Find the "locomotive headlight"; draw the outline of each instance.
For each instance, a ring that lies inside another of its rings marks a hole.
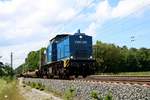
[[[91,59],[94,57],[90,56],[90,60]]]
[[[73,59],[73,56],[70,56],[71,59]]]
[[[80,34],[79,38],[82,39],[83,38]]]

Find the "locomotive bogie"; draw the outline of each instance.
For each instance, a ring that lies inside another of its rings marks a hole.
[[[72,76],[74,75],[76,77],[81,76],[86,77],[88,75],[92,74],[94,70],[93,67],[90,67],[94,65],[93,64],[94,60],[66,60],[64,61],[60,61],[49,64],[43,67],[42,66],[41,72],[41,76],[43,76],[49,78],[60,78],[62,79],[70,77],[68,76]]]

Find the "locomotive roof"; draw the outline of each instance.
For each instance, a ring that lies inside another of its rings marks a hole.
[[[56,35],[55,37],[50,40],[51,43],[53,40],[58,40],[65,37],[71,35],[69,34],[59,34],[61,35]]]
[[[57,41],[67,36],[70,36],[70,34],[60,34],[58,35],[57,35],[53,38],[50,40],[50,42]],[[85,33],[81,33],[79,28],[77,32],[78,33],[73,34],[76,35],[85,35]]]

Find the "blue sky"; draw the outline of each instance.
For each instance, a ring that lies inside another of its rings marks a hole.
[[[97,40],[108,43],[113,43],[120,46],[127,45],[125,46],[139,48],[143,47],[150,48],[150,40],[149,42],[150,34],[150,0],[37,0],[32,0],[32,2],[28,0],[2,0],[0,3],[0,56],[4,56],[0,60],[6,63],[10,63],[10,52],[14,52],[14,66],[16,67],[22,63],[23,63],[25,58],[29,52],[33,50],[37,50],[42,47],[44,47],[48,44],[48,40],[58,34],[64,33],[68,33],[72,34],[76,32],[76,30],[80,28],[82,32],[84,32],[89,35],[93,36],[93,44]],[[134,36],[134,42],[131,42],[131,37]]]

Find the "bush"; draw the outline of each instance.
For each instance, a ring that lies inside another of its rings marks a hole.
[[[101,96],[99,92],[95,90],[93,90],[90,94],[91,99],[94,100],[114,100],[112,99],[113,97],[110,91],[103,99]]]
[[[29,85],[33,88],[35,88],[36,87],[36,83],[33,82]]]
[[[90,95],[91,99],[94,100],[103,100],[99,94],[101,94],[97,92],[99,91],[93,90]]]
[[[40,83],[36,83],[36,84],[35,88],[40,90],[44,90],[45,88],[45,86]]]
[[[8,83],[12,82],[14,79],[14,77],[8,76],[3,76],[2,79],[6,81]]]
[[[113,99],[111,92],[109,92],[105,97],[105,99],[103,100],[113,100],[112,97]]]
[[[64,98],[64,100],[73,100],[73,99],[75,96],[75,88],[71,87],[69,89],[65,91]]]
[[[30,86],[33,88],[35,88],[41,90],[45,90],[45,86],[40,83],[31,82],[33,83],[29,82],[26,84]]]
[[[45,85],[41,85],[40,90],[42,90],[40,91],[45,90]]]

